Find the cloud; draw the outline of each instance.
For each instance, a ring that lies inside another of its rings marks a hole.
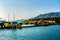
[[[34,12],[39,13],[42,11],[39,9],[34,9]]]

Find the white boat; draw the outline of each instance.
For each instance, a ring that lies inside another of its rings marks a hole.
[[[34,26],[34,24],[24,24],[26,25],[22,25],[22,27],[27,26]]]

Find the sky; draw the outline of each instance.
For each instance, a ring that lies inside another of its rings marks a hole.
[[[10,20],[13,20],[14,16],[15,13],[15,19],[17,20],[30,18],[38,16],[38,15],[47,13],[52,12],[60,12],[60,0],[0,0],[0,18],[5,19],[3,20],[8,20],[10,15]]]

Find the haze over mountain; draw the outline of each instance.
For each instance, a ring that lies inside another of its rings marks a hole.
[[[33,19],[44,18],[51,18],[60,17],[60,12],[51,12],[49,13],[41,14],[33,18],[26,19],[16,20],[14,21],[21,22],[22,22],[26,20]]]
[[[60,12],[53,12],[49,13],[41,14],[34,18],[49,18],[60,17]]]

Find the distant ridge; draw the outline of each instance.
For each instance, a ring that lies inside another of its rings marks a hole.
[[[36,16],[38,17],[33,17],[36,18],[49,18],[60,17],[60,12],[52,12],[50,13],[43,14]]]

